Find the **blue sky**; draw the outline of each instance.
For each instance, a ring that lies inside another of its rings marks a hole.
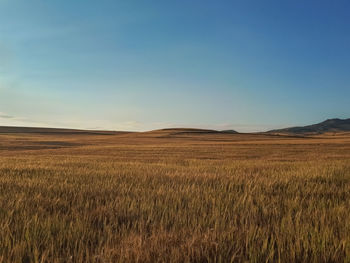
[[[331,1],[327,0],[255,0],[228,1],[186,0],[126,0],[122,1],[102,0],[97,1],[83,0],[0,0],[0,125],[42,126],[123,130],[146,130],[169,127],[192,127],[222,129],[236,129],[240,131],[260,131],[280,127],[313,123],[329,118],[350,118],[350,15],[350,2],[346,0]]]

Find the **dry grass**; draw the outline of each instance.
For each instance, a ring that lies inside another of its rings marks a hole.
[[[0,140],[0,262],[345,262],[350,262],[350,135],[303,138],[258,135],[180,134],[169,131],[155,133],[110,135],[79,135],[1,134]]]

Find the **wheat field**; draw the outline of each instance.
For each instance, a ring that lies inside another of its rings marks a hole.
[[[274,262],[350,262],[350,134],[299,137],[256,134],[201,134],[164,130],[159,132],[85,135],[77,134],[0,134],[0,262]]]

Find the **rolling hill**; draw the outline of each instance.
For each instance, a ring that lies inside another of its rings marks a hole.
[[[348,119],[340,119],[334,118],[336,119],[329,119],[323,122],[316,124],[306,126],[294,127],[287,128],[268,131],[268,133],[273,133],[300,134],[319,134],[331,132],[350,132],[350,118]]]
[[[119,131],[92,130],[56,128],[29,127],[4,126],[0,126],[0,134],[22,133],[47,134],[92,134],[111,135],[120,134],[133,133],[135,132]],[[205,129],[187,128],[167,128],[163,129],[143,132],[138,132],[141,134],[145,134],[168,135],[183,135],[204,134],[202,135],[209,134],[234,134],[239,133],[233,130],[225,130],[221,131]]]
[[[25,127],[5,126],[0,126],[0,133],[7,134],[17,133],[21,133],[48,134],[93,134],[110,135],[122,133],[124,132],[109,131],[91,130],[89,130],[69,129],[59,128],[53,128],[31,127]]]
[[[312,134],[339,133],[350,132],[350,119],[341,119],[336,118],[332,119],[329,119],[320,123],[304,126],[293,127],[271,130],[263,133],[267,134],[282,135],[294,135],[298,136]],[[58,128],[23,127],[5,126],[0,126],[0,134],[23,133],[46,134],[83,134],[108,135],[125,134],[131,132],[115,131],[91,130],[68,129]],[[169,128],[165,129],[155,130],[146,132],[136,133],[142,135],[148,135],[165,137],[170,136],[189,136],[194,135],[223,134],[221,135],[230,134],[238,134],[238,132],[234,130],[221,130],[223,131],[206,129],[186,128]]]

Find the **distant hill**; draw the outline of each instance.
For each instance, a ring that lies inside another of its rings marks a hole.
[[[55,134],[59,135],[60,134],[64,135],[75,134],[95,134],[106,135],[123,134],[130,133],[132,132],[114,131],[92,130],[56,128],[29,127],[4,126],[0,126],[0,134],[24,133],[29,134]],[[135,132],[140,134],[161,135],[183,135],[206,134],[234,134],[239,132],[232,130],[227,130],[221,131],[205,129],[187,128],[169,128],[163,129],[150,131],[146,132]]]
[[[145,135],[149,136],[162,137],[190,136],[195,135],[193,136],[215,134],[233,134],[237,133],[236,131],[232,130],[228,130],[222,131],[206,129],[188,128],[165,128],[167,129],[163,129],[155,130],[141,133],[139,134],[143,136]]]
[[[167,132],[184,133],[218,133],[218,131],[214,130],[206,129],[188,128],[164,128],[166,129],[155,130],[150,132]]]
[[[238,132],[234,130],[230,129],[232,130],[224,130],[220,131],[221,133],[232,134],[237,134]]]
[[[4,126],[0,126],[0,133],[4,133],[8,134],[15,133],[23,133],[44,134],[93,134],[97,134],[110,135],[122,133],[122,132],[109,131],[89,130],[70,129],[58,128],[49,128],[29,127],[24,127]]]
[[[316,124],[305,126],[280,129],[268,131],[268,133],[278,133],[299,134],[320,134],[330,132],[350,132],[350,118],[348,119],[340,119],[334,118],[336,119],[329,119],[323,122]]]

